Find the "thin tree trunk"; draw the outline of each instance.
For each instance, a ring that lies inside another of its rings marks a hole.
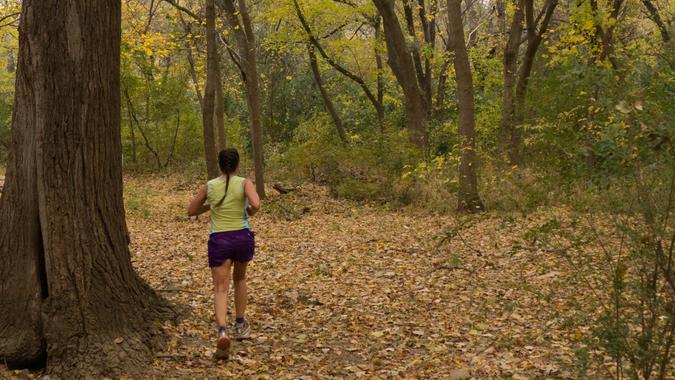
[[[522,134],[518,126],[525,120],[525,105],[527,86],[538,50],[544,34],[547,30],[559,0],[547,0],[543,6],[540,15],[535,20],[534,9],[534,0],[524,0],[519,2],[518,8],[514,14],[512,25],[504,56],[504,85],[502,117],[500,132],[500,140],[502,151],[506,151],[510,164],[519,164],[522,160],[521,156]],[[522,36],[522,28],[523,16],[526,24],[526,47],[520,67],[518,69],[518,54]]]
[[[176,121],[176,128],[175,128],[173,137],[172,142],[169,153],[163,166],[164,168],[168,167],[168,166],[174,155],[178,132],[180,128],[180,111],[177,112]]]
[[[427,109],[424,97],[418,85],[416,74],[415,65],[395,11],[393,0],[373,0],[382,18],[385,38],[387,46],[388,62],[402,90],[404,96],[406,112],[406,121],[410,141],[424,151],[428,148]]]
[[[384,133],[384,101],[383,103],[384,95],[384,80],[383,76],[384,72],[384,67],[379,47],[382,39],[381,32],[381,18],[378,13],[374,24],[375,36],[375,54],[377,73],[377,103],[376,110],[381,133]]]
[[[404,13],[408,34],[414,43],[411,50],[414,65],[419,87],[423,90],[423,85],[425,82],[425,76],[416,36],[414,16],[412,0],[403,0],[403,5]]]
[[[600,53],[597,60],[603,61],[608,60],[615,71],[620,67],[618,61],[614,55],[613,40],[613,35],[624,0],[613,0],[611,4],[610,14],[609,16],[610,24],[605,28],[600,22],[598,12],[599,12],[597,0],[590,0],[591,11],[595,19],[596,37],[600,43]]]
[[[345,145],[348,142],[345,130],[343,126],[342,121],[327,91],[324,86],[320,73],[313,45],[308,44],[307,49],[312,73],[316,84],[321,94],[324,104],[332,119],[338,133],[340,139]]]
[[[458,131],[460,143],[458,210],[472,213],[482,211],[484,207],[478,193],[477,184],[475,144],[476,130],[475,132],[474,98],[471,68],[466,47],[461,12],[461,0],[448,0],[447,4],[448,10],[448,38],[451,42],[453,48],[457,87],[457,94],[459,109],[459,124]]]
[[[662,38],[664,42],[668,42],[670,39],[669,29],[667,25],[663,21],[657,9],[651,0],[641,0],[647,10],[650,18],[657,26],[661,34]]]
[[[131,137],[132,157],[132,161],[135,165],[137,162],[137,154],[136,143],[135,134],[134,121],[132,117],[132,113],[131,109],[127,104],[127,110]]]
[[[119,0],[84,1],[23,0],[19,35],[19,57],[12,131],[12,142],[4,192],[0,201],[0,356],[11,368],[48,365],[47,372],[62,378],[117,377],[141,370],[152,358],[152,350],[158,347],[157,319],[166,313],[166,305],[140,278],[132,269],[123,207],[120,122],[120,39],[121,5]]]
[[[448,75],[447,71],[451,62],[451,57],[450,59],[451,51],[450,42],[446,40],[446,45],[443,63],[439,72],[439,76],[436,93],[436,100],[435,113],[440,114],[445,107],[445,96],[447,79]]]
[[[204,102],[200,84],[197,72],[191,43],[187,43],[187,52],[186,56],[189,64],[189,71],[190,77],[192,81],[194,90],[201,110],[203,113]],[[181,13],[179,11],[179,18],[183,26],[186,33],[190,34],[192,33],[190,25],[184,21]]]
[[[374,96],[368,86],[362,78],[341,65],[329,56],[320,44],[317,38],[313,34],[310,26],[303,14],[297,0],[294,0],[294,5],[298,18],[306,33],[310,43],[315,47],[318,52],[326,61],[330,65],[340,73],[358,84],[362,89],[365,95],[374,107],[376,111],[380,128],[383,128],[384,108],[383,110],[382,102]],[[376,56],[376,62],[378,57]]]
[[[214,132],[215,107],[217,80],[218,80],[217,71],[218,64],[217,59],[217,53],[215,23],[215,7],[214,0],[205,0],[206,28],[207,56],[207,62],[206,79],[202,110],[203,136],[204,150],[207,172],[209,178],[214,178],[219,176],[220,172],[217,161],[217,155]]]
[[[525,7],[527,30],[527,46],[519,72],[515,88],[515,122],[516,126],[522,123],[525,117],[525,104],[528,81],[529,81],[536,56],[544,34],[547,30],[559,0],[549,0],[545,2],[544,7],[542,11],[544,15],[541,23],[537,25],[534,18],[534,0],[526,0],[526,9]],[[518,148],[516,152],[519,161],[519,149],[521,142],[520,132],[515,134],[516,140],[511,143]]]
[[[220,55],[218,51],[216,51],[216,56],[215,79],[216,83],[215,94],[214,123],[216,130],[217,139],[218,145],[217,143],[218,150],[222,150],[226,148],[226,137],[224,119],[224,103],[223,84],[220,65]]]
[[[428,15],[425,5],[425,0],[418,0],[419,12],[419,16],[423,27],[425,43],[427,44],[427,49],[433,54],[435,54],[436,46],[436,24],[437,0],[430,0],[430,15]],[[432,115],[432,101],[433,103],[432,92],[433,66],[429,54],[425,54],[424,63],[424,81],[421,85],[424,93],[428,114],[430,118]]]
[[[517,151],[518,147],[513,145],[514,136],[517,132],[515,126],[515,102],[514,95],[518,63],[518,57],[522,34],[524,9],[526,0],[519,0],[513,16],[506,45],[504,50],[503,67],[503,77],[502,114],[499,135],[499,142],[501,152],[508,157],[508,161],[512,163],[517,162],[518,156]]]
[[[124,91],[127,102],[127,108],[131,117],[132,121],[135,122],[138,129],[143,139],[145,147],[147,148],[150,153],[152,153],[155,159],[158,169],[161,169],[161,163],[158,152],[154,149],[153,149],[145,132],[141,127],[137,117],[130,97],[127,88],[125,88]]]
[[[244,84],[248,108],[253,150],[256,185],[256,190],[261,197],[265,197],[264,175],[263,133],[261,119],[262,110],[259,92],[259,81],[257,69],[256,44],[252,26],[245,0],[238,0],[238,7],[235,7],[234,0],[220,0],[220,5],[225,11],[231,29],[235,36],[239,50],[242,78]]]
[[[503,35],[506,33],[506,7],[505,0],[497,0],[495,4],[496,12],[497,10],[498,25],[498,29],[500,34]]]

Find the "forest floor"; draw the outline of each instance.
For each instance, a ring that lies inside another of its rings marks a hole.
[[[216,331],[213,317],[211,276],[207,266],[206,247],[208,217],[188,218],[185,214],[187,204],[199,185],[196,181],[177,177],[125,177],[125,200],[134,266],[149,283],[185,314],[177,324],[165,323],[170,342],[151,365],[151,374],[165,378],[258,378],[281,379],[339,378],[379,378],[440,379],[465,378],[458,370],[466,370],[474,379],[558,379],[577,378],[577,353],[583,351],[583,338],[590,334],[583,321],[583,309],[594,308],[592,293],[579,284],[575,269],[552,250],[536,248],[527,237],[529,232],[545,223],[554,213],[565,219],[566,210],[546,209],[527,216],[489,212],[477,216],[439,215],[412,209],[390,210],[381,205],[369,205],[331,198],[326,189],[309,184],[287,195],[271,194],[251,224],[256,233],[257,251],[249,272],[250,305],[247,314],[252,326],[251,340],[235,344],[229,362],[215,362],[213,358]],[[604,364],[591,365],[589,378],[608,378]]]

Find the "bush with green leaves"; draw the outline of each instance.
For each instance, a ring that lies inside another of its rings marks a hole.
[[[561,255],[567,261],[584,292],[593,296],[587,300],[584,319],[590,322],[591,334],[582,338],[577,354],[579,377],[584,378],[589,365],[594,360],[603,365],[605,356],[611,357],[613,364],[611,376],[617,379],[629,378],[633,379],[666,378],[673,370],[673,347],[675,336],[675,276],[673,270],[675,263],[675,160],[670,159],[667,166],[652,166],[635,168],[636,180],[624,181],[623,192],[609,195],[603,205],[603,217],[594,218],[586,211],[579,213],[568,223],[553,219],[529,231],[525,237]]]

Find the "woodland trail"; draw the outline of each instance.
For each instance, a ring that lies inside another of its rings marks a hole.
[[[134,265],[153,287],[186,311],[179,325],[165,325],[171,337],[166,352],[160,353],[152,368],[164,377],[307,378],[445,378],[452,369],[468,368],[473,378],[574,378],[574,348],[585,328],[575,326],[572,316],[563,313],[576,307],[571,300],[584,296],[572,286],[563,286],[568,280],[555,256],[534,250],[518,250],[524,230],[538,222],[536,216],[518,221],[489,214],[467,219],[470,224],[450,242],[441,242],[443,236],[458,223],[457,216],[442,216],[410,211],[400,212],[331,199],[323,188],[310,188],[320,195],[312,200],[309,187],[287,195],[272,195],[252,222],[258,248],[249,273],[250,304],[247,315],[252,324],[252,340],[234,346],[234,353],[227,365],[211,360],[215,327],[212,310],[211,281],[206,259],[207,217],[189,219],[184,215],[187,203],[199,184],[174,178],[127,178],[125,191]]]
[[[583,316],[598,307],[592,295],[578,281],[576,271],[550,251],[534,248],[527,239],[527,232],[543,224],[553,214],[564,219],[565,211],[548,209],[527,216],[485,213],[478,216],[436,215],[408,209],[392,211],[383,206],[367,205],[332,199],[324,188],[307,185],[288,195],[273,194],[263,202],[263,211],[251,221],[256,234],[257,252],[248,272],[250,300],[247,316],[252,326],[252,339],[235,345],[228,363],[213,361],[215,329],[212,308],[212,286],[206,255],[208,217],[187,218],[186,206],[199,185],[198,181],[176,177],[138,176],[125,178],[125,198],[133,264],[142,277],[172,303],[181,316],[176,324],[166,321],[164,331],[170,342],[148,367],[148,378],[354,379],[468,379],[448,375],[460,369],[468,370],[472,379],[565,379],[577,377],[575,351],[583,347],[583,338],[590,334]],[[587,373],[590,379],[609,377],[601,362],[591,365]],[[10,378],[41,378],[40,372],[12,371]]]

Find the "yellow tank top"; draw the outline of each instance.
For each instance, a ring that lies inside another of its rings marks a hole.
[[[221,204],[217,206],[225,193],[225,185],[226,177],[222,176],[211,180],[207,184],[207,202],[210,206],[210,234],[220,232],[240,230],[249,228],[248,217],[246,210],[248,204],[248,200],[245,194],[244,185],[245,178],[231,175],[227,195]]]

